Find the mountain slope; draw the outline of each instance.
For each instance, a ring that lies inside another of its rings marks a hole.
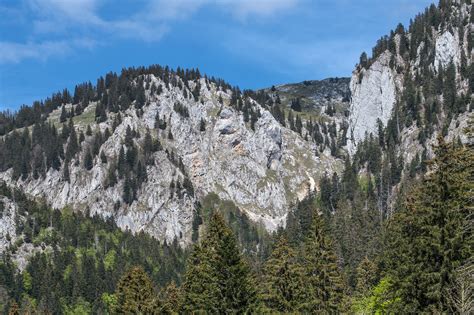
[[[71,122],[76,134],[85,134],[84,138],[71,158],[61,158],[58,167],[43,168],[38,176],[31,160],[26,161],[26,172],[21,177],[15,175],[15,166],[0,173],[0,178],[10,185],[20,187],[31,196],[44,197],[55,209],[70,205],[76,209],[107,217],[112,216],[120,227],[134,232],[145,231],[156,237],[170,241],[177,237],[181,244],[190,243],[196,204],[209,193],[217,193],[220,198],[233,201],[253,221],[261,224],[271,231],[283,224],[290,205],[313,192],[322,173],[338,169],[338,162],[327,153],[319,154],[316,144],[306,141],[298,134],[280,125],[267,108],[237,91],[232,91],[205,78],[184,81],[178,74],[169,72],[158,75],[147,73],[128,79],[128,85],[144,91],[144,106],[135,100],[125,108],[122,104],[122,95],[118,101],[121,110],[113,109],[114,104],[99,98],[97,90],[89,103],[82,102],[62,105],[47,115],[46,124],[53,124],[61,135],[68,126],[59,122],[69,112],[76,113]],[[70,134],[62,145],[66,156],[69,144],[75,141]],[[133,160],[128,167],[121,167],[121,160]],[[105,116],[101,113],[104,102],[108,107]],[[157,142],[159,149],[151,150],[149,145]],[[28,129],[33,133],[40,128],[34,126]],[[13,134],[5,136],[8,145]],[[117,177],[112,185],[110,177]],[[133,187],[129,198],[129,186]]]

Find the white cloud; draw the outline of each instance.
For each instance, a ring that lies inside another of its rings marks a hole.
[[[0,41],[0,63],[17,63],[24,59],[34,59],[45,60],[50,57],[68,54],[77,48],[91,47],[92,42],[106,42],[111,39],[116,38],[136,39],[148,42],[159,41],[171,28],[171,22],[188,18],[199,10],[213,6],[234,18],[242,21],[251,16],[257,16],[263,18],[272,16],[295,6],[299,0],[147,0],[133,12],[124,18],[106,18],[100,15],[102,7],[105,11],[108,5],[117,5],[113,0],[23,0],[23,5],[28,8],[32,18],[33,29],[31,34],[27,34],[26,38],[34,39],[24,43],[16,42]],[[69,38],[92,38],[87,45],[83,40],[69,40]]]
[[[239,19],[245,19],[252,15],[262,17],[267,17],[275,15],[276,13],[290,9],[297,5],[298,0],[221,0],[216,2],[231,12],[233,16]]]
[[[53,56],[64,56],[70,54],[75,48],[90,48],[94,47],[96,43],[94,41],[85,39],[77,39],[79,40],[63,41],[47,41],[39,43],[32,42],[22,43],[9,42],[5,41],[0,41],[0,64],[5,63],[17,63],[25,59],[35,59],[43,61]]]
[[[165,20],[183,18],[187,17],[202,7],[207,6],[214,6],[222,9],[236,18],[240,19],[244,19],[251,15],[262,17],[268,17],[273,15],[280,11],[287,10],[297,5],[299,0],[172,0],[151,0],[150,3],[151,12],[157,18]]]

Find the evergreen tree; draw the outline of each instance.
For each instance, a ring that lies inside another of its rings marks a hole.
[[[444,108],[449,112],[454,112],[454,106],[456,99],[457,90],[456,89],[456,73],[455,66],[453,61],[451,61],[448,66],[444,74],[445,75],[443,87],[443,98]]]
[[[87,170],[91,170],[93,166],[93,158],[91,153],[90,150],[87,150],[85,155],[84,158],[84,166],[86,169]]]
[[[288,242],[284,236],[280,236],[273,250],[271,255],[265,264],[264,269],[263,277],[261,285],[262,292],[261,297],[266,312],[279,312],[288,313],[297,311],[304,300],[304,292],[306,288],[303,276],[303,271],[297,260],[295,251],[289,246]]]
[[[64,123],[67,119],[67,115],[68,117],[64,104],[61,108],[60,121],[60,123]]]
[[[176,285],[174,281],[172,281],[162,290],[160,298],[160,305],[159,312],[162,314],[178,314],[181,308],[182,302],[182,297],[180,289]]]
[[[206,123],[204,119],[202,118],[201,117],[200,124],[200,130],[201,132],[205,131],[206,127]]]
[[[472,255],[473,242],[472,229],[466,228],[472,215],[472,201],[474,197],[474,185],[471,177],[474,172],[474,154],[472,148],[460,147],[447,143],[440,137],[438,146],[435,151],[436,157],[430,164],[432,172],[409,196],[405,204],[407,210],[396,213],[389,225],[389,232],[387,236],[387,249],[384,255],[386,267],[394,282],[395,289],[399,292],[403,305],[399,312],[407,313],[432,312],[449,312],[450,306],[446,298],[447,289],[452,281],[456,266],[464,264]]]
[[[63,176],[63,180],[67,182],[71,181],[70,180],[70,176],[69,163],[66,161],[64,164]]]
[[[187,266],[186,279],[183,285],[184,295],[183,308],[184,312],[219,312],[244,313],[250,311],[255,305],[255,291],[248,266],[241,256],[235,237],[230,229],[225,223],[221,215],[213,213],[208,224],[206,234],[201,245],[196,245]]]
[[[79,146],[75,129],[72,123],[72,119],[71,118],[68,129],[69,131],[69,139],[67,143],[65,158],[69,162],[75,155],[79,150]]]
[[[121,278],[117,285],[117,288],[115,294],[117,299],[117,303],[115,311],[118,314],[152,314],[156,312],[157,308],[157,298],[152,284],[148,276],[142,267],[133,267]]]
[[[317,214],[313,216],[313,222],[303,246],[303,261],[305,281],[305,297],[304,301],[298,308],[304,312],[317,313],[337,313],[341,311],[341,305],[343,297],[343,282],[337,264],[337,258],[334,251],[332,242],[325,232],[324,223],[322,217]]]
[[[367,295],[370,291],[377,283],[377,266],[370,260],[366,256],[360,263],[357,269],[356,293],[362,296]]]
[[[219,309],[220,298],[221,298],[215,273],[211,264],[211,259],[200,245],[196,243],[189,258],[187,259],[186,268],[185,280],[182,286],[183,292],[183,302],[182,311],[187,313],[196,312],[208,312],[217,313]]]

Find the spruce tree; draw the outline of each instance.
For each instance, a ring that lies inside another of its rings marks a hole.
[[[152,314],[156,312],[157,308],[157,298],[151,281],[142,267],[133,267],[122,277],[118,283],[115,295],[117,298],[117,305],[115,311],[118,314]]]
[[[180,289],[176,285],[174,281],[172,281],[163,289],[160,295],[160,305],[159,312],[162,314],[178,314],[181,308],[182,302],[182,297]]]
[[[363,296],[367,295],[370,291],[377,283],[377,267],[375,263],[374,263],[366,257],[358,264],[357,271],[356,292],[357,294]]]
[[[304,300],[304,292],[306,288],[303,277],[303,271],[300,265],[297,261],[296,253],[290,246],[287,240],[284,236],[280,236],[267,262],[265,263],[263,277],[261,285],[261,297],[264,307],[264,312],[281,312],[285,313],[297,311]]]
[[[450,306],[446,296],[447,291],[454,280],[455,268],[465,263],[472,255],[473,243],[472,228],[467,228],[472,221],[472,201],[474,197],[474,183],[471,178],[474,171],[474,154],[472,148],[446,143],[440,136],[439,143],[435,150],[436,158],[429,163],[432,172],[410,193],[405,204],[406,210],[396,213],[390,222],[386,242],[387,249],[384,258],[387,269],[394,282],[394,289],[398,291],[402,300],[403,308],[395,311],[406,313],[430,312],[439,313],[449,312]]]
[[[343,297],[343,282],[337,264],[337,257],[334,252],[332,240],[326,234],[323,220],[320,215],[314,214],[311,227],[303,246],[303,257],[304,275],[306,280],[305,289],[305,297],[304,301],[298,308],[304,312],[317,313],[337,313],[341,311],[341,305]]]
[[[208,312],[217,313],[219,309],[220,298],[220,294],[215,273],[211,264],[211,259],[208,255],[199,244],[195,244],[191,256],[187,259],[185,280],[182,286],[183,290],[183,299],[182,312],[188,313],[195,312]]]
[[[93,158],[91,154],[90,150],[87,150],[85,155],[84,158],[84,166],[86,169],[87,170],[91,170],[93,166]]]
[[[64,105],[61,107],[60,122],[60,123],[64,123],[66,121],[67,117],[68,116]]]
[[[194,312],[245,313],[251,311],[255,305],[255,291],[251,276],[249,267],[242,257],[234,235],[220,214],[212,213],[202,244],[196,245],[188,262],[185,281],[183,285],[184,292],[183,311],[188,312]]]

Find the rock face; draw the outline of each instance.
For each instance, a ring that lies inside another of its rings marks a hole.
[[[436,39],[435,50],[435,58],[434,65],[436,66],[440,65],[446,67],[452,60],[456,65],[460,65],[461,53],[459,41],[458,34],[454,35],[449,31],[445,31]]]
[[[0,253],[4,251],[10,244],[15,238],[16,232],[15,216],[17,211],[16,206],[12,201],[5,197],[0,197]]]
[[[264,91],[270,94],[278,94],[283,105],[290,106],[292,100],[299,98],[301,101],[303,111],[324,111],[328,105],[339,106],[344,109],[348,108],[351,92],[349,86],[350,78],[328,78],[323,80],[309,80],[298,83],[278,85],[271,88],[264,89]]]
[[[210,193],[215,193],[222,199],[232,201],[254,221],[271,231],[283,224],[292,205],[317,189],[318,180],[325,173],[330,174],[340,169],[342,162],[333,157],[323,143],[329,143],[328,135],[317,143],[310,139],[307,121],[301,123],[300,134],[283,126],[274,118],[267,105],[257,103],[255,99],[246,99],[245,107],[250,107],[257,116],[250,119],[239,109],[232,105],[232,90],[224,90],[206,79],[184,82],[177,76],[170,79],[180,84],[170,84],[150,74],[141,80],[146,92],[146,105],[139,111],[133,106],[121,113],[121,123],[113,126],[118,114],[109,112],[105,122],[97,123],[93,120],[97,103],[89,103],[82,114],[74,118],[75,128],[85,132],[88,124],[95,130],[113,130],[112,134],[100,148],[109,162],[105,163],[95,156],[91,170],[87,170],[82,166],[86,147],[92,145],[93,137],[87,136],[81,152],[69,162],[70,181],[63,180],[64,164],[59,171],[51,169],[43,177],[12,180],[12,169],[0,173],[0,180],[20,188],[33,197],[43,197],[55,208],[71,207],[76,210],[113,218],[121,228],[135,232],[144,231],[162,240],[172,241],[176,238],[181,245],[188,245],[191,241],[192,227],[196,206],[200,199]],[[468,35],[473,25],[460,29],[454,21],[448,28],[443,24],[430,32],[427,42],[421,41],[413,51],[400,54],[400,35],[395,35],[395,44],[385,49],[365,67],[358,66],[350,78],[329,79],[276,86],[265,90],[274,103],[282,102],[284,113],[294,99],[301,100],[301,115],[326,127],[332,125],[341,135],[331,143],[345,143],[345,130],[349,139],[346,149],[350,153],[355,153],[359,142],[369,133],[377,134],[379,120],[385,127],[402,101],[406,77],[420,75],[421,53],[427,46],[430,57],[427,71],[436,73],[439,65],[445,68],[453,61],[456,66],[456,82],[459,94],[470,95],[469,82],[460,76],[463,56],[467,56],[467,67],[472,63],[472,51],[468,51]],[[132,141],[138,146],[143,146],[145,133],[150,129],[153,139],[159,139],[163,149],[152,154],[153,163],[146,166],[147,179],[137,193],[137,199],[128,205],[123,202],[124,180],[120,179],[112,188],[106,185],[110,161],[116,161],[122,148],[126,151],[125,140],[128,128],[141,134]],[[398,126],[396,155],[403,155],[405,166],[424,149],[430,157],[431,146],[441,132],[442,126],[438,125],[422,146],[419,141],[421,128],[414,123]],[[5,199],[3,215],[0,219],[0,253],[7,244],[7,235],[15,231],[15,205]],[[465,113],[459,113],[445,127],[449,140],[459,136],[463,142],[469,141],[461,132],[467,125],[473,101]],[[457,3],[451,12],[462,20],[468,20],[472,5]],[[60,108],[49,115],[48,121],[59,126]],[[143,83],[143,79],[155,86],[161,86],[163,92],[155,93]],[[194,193],[182,188],[184,180],[190,180]],[[157,117],[166,123],[165,127],[156,128]],[[176,109],[185,107],[187,115]],[[197,99],[194,95],[197,86],[199,90]],[[441,113],[439,118],[444,119],[446,113]],[[68,109],[77,105],[67,104]]]
[[[461,29],[456,21],[470,21],[471,6],[461,1],[455,1],[451,4],[449,21],[429,31],[431,40],[427,42],[421,41],[416,49],[416,58],[407,61],[406,55],[400,56],[400,34],[395,35],[396,48],[394,53],[387,49],[373,60],[367,68],[359,66],[354,70],[350,84],[351,99],[350,106],[348,152],[354,153],[357,145],[366,135],[372,133],[377,136],[377,122],[378,118],[386,127],[387,121],[394,115],[393,111],[396,105],[403,102],[402,97],[405,85],[405,76],[408,72],[412,79],[424,74],[420,71],[420,59],[424,50],[432,54],[432,63],[429,67],[431,71],[437,75],[439,64],[444,70],[452,61],[456,67],[458,94],[469,94],[467,80],[460,80],[461,63],[462,55],[466,56],[466,64],[470,65],[473,52],[468,49],[469,34],[472,30],[472,24],[465,22],[466,26]],[[403,132],[404,126],[399,126],[402,136],[402,141],[415,142],[412,138],[418,135],[420,129],[416,126],[409,126],[410,133]],[[457,117],[455,125],[463,125],[466,117],[462,115]],[[450,134],[460,135],[463,131],[449,127]],[[436,131],[429,142],[434,143],[438,134]],[[401,147],[407,149],[410,145],[402,143]],[[414,35],[408,34],[407,39]]]
[[[350,84],[351,95],[349,127],[349,151],[353,152],[358,142],[364,139],[366,133],[370,133],[377,134],[377,120],[380,120],[385,126],[389,119],[396,101],[396,76],[389,65],[390,59],[390,52],[385,52],[367,69],[363,68],[359,71],[354,72]]]
[[[313,143],[303,140],[300,135],[280,125],[269,111],[252,100],[252,107],[261,113],[253,128],[244,119],[242,112],[230,106],[231,91],[218,90],[214,84],[201,79],[200,101],[195,101],[191,94],[196,82],[189,82],[188,98],[179,87],[168,86],[151,74],[150,81],[164,88],[160,95],[152,94],[147,90],[147,103],[140,118],[133,107],[121,113],[122,121],[101,148],[109,161],[116,159],[123,145],[127,128],[138,131],[142,137],[134,140],[137,145],[142,144],[146,130],[152,130],[152,136],[160,140],[164,149],[153,154],[154,165],[147,166],[147,182],[143,183],[138,193],[138,199],[128,206],[122,202],[118,207],[114,205],[121,201],[124,181],[120,180],[114,187],[105,188],[108,164],[102,163],[99,157],[95,158],[92,169],[87,172],[82,165],[83,152],[70,162],[70,182],[63,180],[62,171],[49,170],[44,178],[11,181],[11,170],[0,174],[0,179],[11,185],[19,186],[27,193],[36,197],[44,197],[55,209],[70,206],[78,210],[89,210],[91,215],[98,214],[104,217],[113,216],[120,227],[135,232],[144,231],[160,239],[171,241],[176,238],[184,246],[191,241],[193,218],[196,202],[211,192],[217,193],[221,199],[234,201],[253,221],[261,224],[271,232],[285,223],[285,219],[291,205],[315,190],[318,179],[325,172],[331,172],[338,167],[338,162],[328,154],[315,154],[317,147]],[[189,178],[194,188],[195,195],[186,192],[178,193],[169,183],[182,183],[185,177]],[[95,103],[91,103],[75,121],[76,129],[85,130],[87,126],[80,121],[95,110]],[[112,130],[113,112],[108,120],[99,124],[91,123],[92,130]],[[167,122],[166,130],[154,129],[157,115]],[[189,117],[182,116],[175,109],[176,102],[182,104],[189,111]],[[56,122],[59,110],[50,114],[50,122]],[[182,160],[183,170],[173,160]],[[201,131],[200,122],[205,121],[205,130]],[[93,140],[86,137],[86,145]]]

